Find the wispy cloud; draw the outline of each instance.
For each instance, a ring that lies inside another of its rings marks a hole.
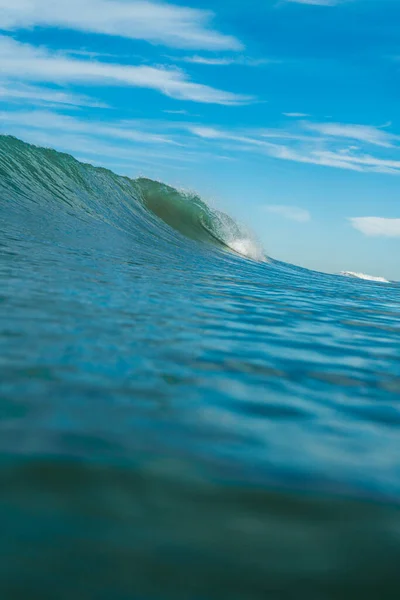
[[[8,126],[13,125],[20,128],[46,130],[78,134],[88,134],[94,137],[110,138],[138,143],[180,145],[179,143],[164,135],[143,131],[136,130],[126,124],[117,122],[110,124],[102,122],[88,121],[51,111],[42,111],[38,110],[30,111],[22,111],[0,111],[0,119],[3,131],[7,131]]]
[[[283,205],[266,205],[262,208],[268,212],[276,214],[285,218],[291,220],[301,223],[304,223],[310,221],[311,217],[310,213],[306,210],[295,206]]]
[[[181,60],[188,63],[207,65],[214,66],[224,66],[232,64],[235,60],[228,58],[217,58],[198,56],[194,56],[190,57],[183,57]]]
[[[238,65],[254,67],[265,65],[269,63],[274,63],[279,61],[264,59],[254,59],[243,56],[227,57],[209,57],[194,55],[196,56],[189,56],[178,59],[188,63],[197,64],[207,65],[212,66],[221,66]]]
[[[24,103],[28,102],[32,104],[43,105],[60,105],[82,107],[96,107],[107,108],[106,104],[95,100],[80,94],[71,93],[56,89],[46,87],[22,84],[11,82],[0,83],[0,102],[3,101],[18,103]]]
[[[77,158],[95,165],[106,166],[124,173],[138,176],[138,169],[143,166],[150,167],[150,173],[154,174],[156,165],[165,166],[166,162],[169,169],[181,168],[182,164],[198,163],[202,157],[188,154],[181,149],[173,150],[158,150],[153,147],[146,148],[135,145],[123,145],[119,142],[114,144],[111,140],[102,139],[78,133],[70,133],[57,130],[33,130],[19,125],[10,133],[28,142],[45,147],[55,148],[60,151],[71,153]]]
[[[281,145],[270,149],[269,155],[275,158],[283,160],[316,165],[338,168],[360,172],[364,170],[362,166],[353,163],[342,159],[342,155],[338,153],[323,151],[307,148],[302,148],[298,149],[283,145]]]
[[[135,66],[76,59],[62,53],[51,53],[46,49],[20,43],[7,36],[0,36],[0,75],[10,80],[27,81],[37,81],[53,83],[80,83],[86,85],[129,86],[153,89],[173,98],[204,103],[212,103],[226,105],[236,105],[251,102],[251,97],[224,91],[205,85],[192,82],[183,71],[176,69],[159,68],[148,66]]]
[[[367,236],[384,237],[400,237],[400,218],[367,217],[353,217],[349,219],[353,227],[362,233]]]
[[[266,148],[276,147],[276,144],[257,138],[230,132],[215,128],[203,126],[189,125],[188,130],[195,135],[201,138],[211,140],[228,140],[241,143],[242,144]]]
[[[389,133],[381,128],[372,126],[353,124],[331,123],[306,123],[305,126],[309,130],[317,132],[321,134],[338,138],[342,138],[365,142],[375,145],[389,148],[389,147],[393,146],[393,142],[399,140],[400,137]]]
[[[147,0],[134,0],[129,2],[122,0],[72,0],[64,1],[34,0],[0,0],[0,29],[6,30],[29,29],[36,27],[52,27],[138,39],[177,48],[216,50],[242,50],[242,44],[234,37],[220,33],[212,28],[213,13],[209,11]]]
[[[400,175],[400,160],[395,160],[378,158],[370,155],[359,154],[361,155],[333,151],[305,148],[295,149],[285,146],[281,146],[270,150],[270,155],[280,159],[331,167],[362,172],[374,172]]]
[[[309,114],[305,113],[296,112],[292,112],[290,113],[281,113],[285,116],[291,118],[305,118],[310,116]]]
[[[0,111],[0,134],[10,134],[32,143],[72,153],[77,157],[92,163],[101,163],[113,168],[117,164],[125,163],[133,171],[138,164],[157,165],[157,160],[161,165],[165,162],[172,163],[197,164],[201,161],[232,160],[232,157],[216,152],[210,152],[193,142],[193,138],[187,135],[187,130],[177,127],[176,131],[170,132],[169,123],[163,121],[119,120],[108,122],[93,118],[86,120],[84,116],[70,115],[54,110],[19,110]]]
[[[310,124],[301,120],[288,129],[233,131],[228,131],[206,126],[189,125],[189,131],[193,134],[214,143],[220,140],[229,140],[235,143],[236,151],[246,151],[250,149],[277,159],[337,168],[361,172],[371,172],[393,174],[400,175],[400,160],[386,156],[373,156],[363,147],[372,144],[393,152],[398,149],[386,143],[388,139],[398,139],[394,134],[384,133],[384,138],[378,137],[382,132],[372,127],[352,125],[351,136],[357,135],[361,144],[357,146],[352,145],[343,147],[340,143],[344,134],[351,135],[344,125],[345,131],[340,131],[339,127],[335,132],[339,136],[329,135],[325,129],[325,124],[311,129]],[[326,124],[327,128],[332,124]],[[274,141],[267,141],[268,138]]]
[[[167,114],[180,115],[186,115],[189,113],[185,110],[169,110],[165,109],[167,110],[162,111]]]
[[[347,0],[284,0],[288,3],[294,3],[311,5],[326,6],[335,6],[342,3]]]
[[[212,127],[202,126],[189,126],[189,129],[193,134],[206,139],[231,139],[232,134],[223,132],[223,131]]]

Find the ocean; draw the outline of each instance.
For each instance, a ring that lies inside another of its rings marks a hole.
[[[307,600],[399,599],[400,595],[400,284],[314,272],[270,258],[250,231],[197,196],[148,179],[128,179],[48,149],[34,147],[9,136],[0,136],[0,553],[0,597],[5,600]]]

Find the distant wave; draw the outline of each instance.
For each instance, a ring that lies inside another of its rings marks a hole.
[[[380,277],[369,275],[364,273],[348,271],[342,271],[341,270],[340,275],[348,277],[354,278],[371,281],[385,283],[390,283],[390,281],[382,277]]]

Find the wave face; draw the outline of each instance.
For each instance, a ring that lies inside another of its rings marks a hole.
[[[283,599],[351,600],[400,597],[398,558],[400,554],[400,480],[399,459],[400,417],[399,340],[400,286],[318,273],[268,259],[252,235],[228,216],[209,207],[199,197],[147,179],[130,180],[50,150],[33,147],[11,137],[0,137],[0,486],[0,550],[7,559],[0,571],[1,598],[66,598],[254,600]]]

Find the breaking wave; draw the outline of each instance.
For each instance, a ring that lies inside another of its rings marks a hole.
[[[66,208],[77,216],[85,214],[130,231],[151,231],[150,235],[166,238],[165,224],[175,232],[197,242],[208,244],[221,250],[230,251],[257,261],[262,261],[266,259],[262,246],[251,232],[228,215],[211,207],[196,194],[176,189],[163,183],[143,178],[131,179],[117,175],[108,170],[79,162],[69,155],[27,144],[9,136],[1,136],[0,141],[0,173],[9,190],[10,199],[15,203],[17,197],[37,204],[38,199],[51,210]]]

